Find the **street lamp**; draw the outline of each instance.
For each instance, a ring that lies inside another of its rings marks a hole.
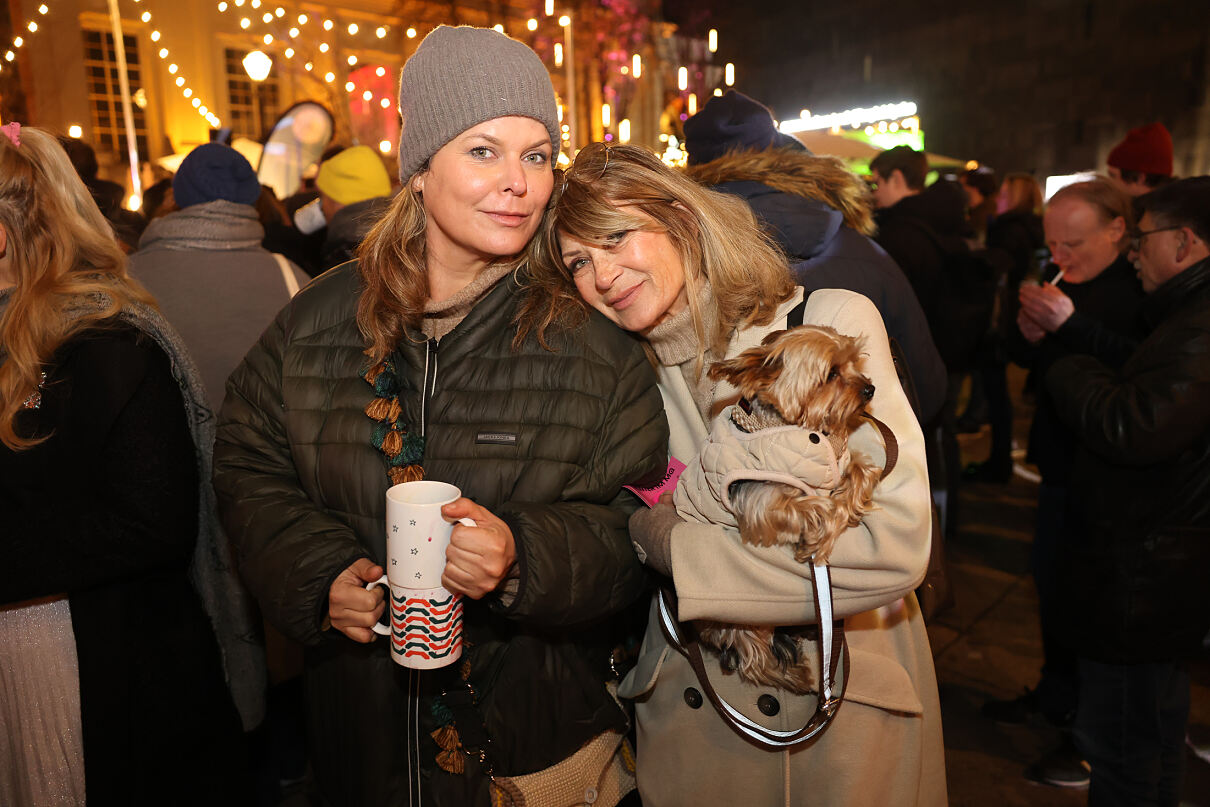
[[[253,81],[260,82],[265,80],[268,76],[272,67],[272,61],[268,55],[258,50],[253,50],[246,55],[242,61],[243,66],[248,75]]]

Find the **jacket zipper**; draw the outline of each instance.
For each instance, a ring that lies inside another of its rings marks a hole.
[[[422,798],[420,778],[419,731],[420,688],[418,672],[412,668],[408,673],[408,702],[407,707],[409,742],[408,764],[409,784],[408,804],[412,807],[422,807]],[[426,345],[425,365],[422,379],[420,431],[422,437],[426,436],[428,416],[427,405],[435,391],[437,367],[438,339],[429,339]]]

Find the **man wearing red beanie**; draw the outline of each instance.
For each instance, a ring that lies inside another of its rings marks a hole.
[[[1171,135],[1162,123],[1156,122],[1130,130],[1124,139],[1111,150],[1107,160],[1109,177],[1132,197],[1140,196],[1171,180],[1173,171],[1173,147]]]

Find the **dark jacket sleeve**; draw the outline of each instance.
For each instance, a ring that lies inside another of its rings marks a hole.
[[[156,347],[125,338],[93,338],[73,352],[53,377],[70,386],[64,400],[48,390],[43,405],[56,408],[53,436],[41,445],[8,456],[4,474],[37,473],[37,464],[48,461],[61,483],[21,496],[19,491],[31,489],[28,477],[3,480],[4,548],[0,561],[0,602],[17,602],[36,597],[76,591],[137,576],[155,568],[184,569],[190,561],[197,533],[198,486],[196,457],[180,393],[165,356]]]
[[[631,494],[620,488],[666,466],[668,429],[654,373],[642,350],[633,344],[625,355],[616,357],[618,372],[606,415],[589,463],[580,468],[564,490],[562,501],[550,505],[510,502],[501,507],[500,516],[510,525],[516,538],[520,580],[515,599],[503,611],[512,618],[536,624],[566,626],[590,621],[613,613],[632,603],[645,589],[646,575],[632,548],[627,527]]]
[[[1111,367],[1121,367],[1139,345],[1137,341],[1114,330],[1078,311],[1074,311],[1065,323],[1056,330],[1055,335],[1071,352],[1093,356]]]
[[[328,608],[328,591],[335,577],[360,557],[370,557],[350,527],[319,508],[304,491],[297,475],[286,434],[282,388],[282,366],[287,345],[286,324],[293,309],[286,307],[231,376],[217,432],[213,480],[223,524],[236,547],[242,577],[258,601],[265,616],[287,636],[303,643],[316,643],[322,638],[321,625]]]
[[[1048,371],[1046,380],[1060,416],[1077,431],[1084,446],[1111,462],[1142,467],[1176,459],[1194,436],[1205,434],[1210,427],[1210,372],[1207,360],[1210,355],[1210,332],[1189,327],[1148,341],[1119,374],[1090,356],[1073,356],[1060,360]]]

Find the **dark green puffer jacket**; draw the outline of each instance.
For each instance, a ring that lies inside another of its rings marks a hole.
[[[493,288],[437,347],[416,333],[397,350],[405,418],[417,426],[427,418],[426,478],[449,482],[509,523],[516,540],[520,578],[516,599],[505,607],[496,593],[465,605],[464,630],[471,680],[492,742],[490,753],[497,774],[517,775],[547,768],[605,729],[624,727],[626,717],[604,689],[618,613],[642,595],[646,577],[630,546],[626,528],[630,494],[621,487],[665,466],[668,431],[653,371],[637,342],[594,313],[578,331],[553,336],[551,353],[531,338],[514,353],[512,319],[522,293],[510,275]],[[237,546],[241,572],[269,620],[290,637],[307,644],[306,687],[313,770],[322,795],[333,805],[406,805],[423,795],[425,805],[487,804],[487,780],[473,761],[461,777],[436,768],[437,746],[429,734],[449,717],[433,699],[462,663],[438,672],[412,672],[391,662],[385,641],[361,645],[321,626],[331,581],[359,557],[385,560],[385,459],[370,443],[373,422],[362,411],[374,395],[362,376],[368,363],[354,318],[361,283],[352,262],[317,278],[278,316],[230,379],[215,451],[215,485],[225,526]],[[517,435],[511,444],[484,441],[485,433]]]

